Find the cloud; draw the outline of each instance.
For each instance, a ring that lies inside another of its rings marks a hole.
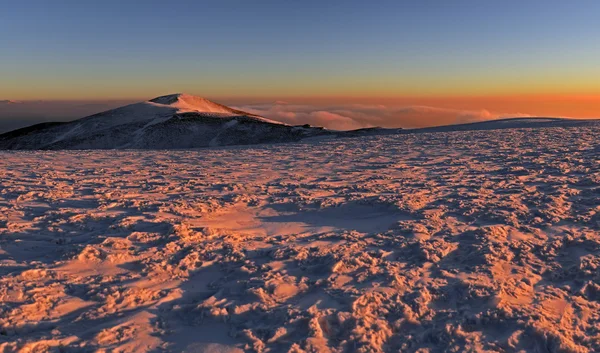
[[[286,123],[292,125],[298,125],[309,124],[315,126],[322,126],[330,129],[339,130],[350,130],[374,125],[368,123],[359,121],[355,116],[351,116],[344,112],[338,112],[334,110],[323,109],[315,106],[306,105],[282,104],[277,103],[271,104],[255,105],[236,107],[238,109],[263,116],[270,119]]]
[[[476,122],[507,117],[526,117],[531,115],[520,113],[495,113],[484,109],[478,110],[464,110],[418,105],[410,106],[390,107],[382,105],[349,104],[345,105],[327,106],[304,105],[276,102],[271,104],[249,105],[236,107],[236,108],[289,124],[294,125],[309,124],[335,130],[347,130],[377,126],[395,128],[395,127],[412,128]]]

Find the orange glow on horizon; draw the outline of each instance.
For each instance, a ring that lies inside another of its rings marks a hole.
[[[442,108],[468,110],[485,110],[498,113],[520,113],[535,116],[585,118],[600,118],[600,94],[582,94],[580,95],[508,95],[486,96],[428,96],[346,97],[341,96],[301,97],[278,97],[274,98],[260,97],[215,97],[214,100],[233,101],[248,103],[283,101],[295,104],[332,105],[363,104],[384,105],[388,107],[395,107],[421,105]]]
[[[297,104],[321,106],[348,105],[357,104],[382,105],[388,107],[419,106],[464,110],[486,110],[490,112],[502,114],[526,114],[534,116],[583,118],[600,118],[600,94],[544,95],[485,95],[477,96],[473,95],[413,96],[305,96],[300,95],[290,96],[268,96],[264,95],[248,96],[204,95],[200,92],[194,92],[193,90],[186,93],[205,97],[214,101],[228,105],[236,105],[271,103],[278,101],[284,101],[293,104]],[[159,92],[143,97],[125,98],[121,97],[114,99],[102,97],[93,99],[45,100],[58,102],[63,101],[88,103],[93,102],[117,102],[121,105],[139,101],[143,101],[172,92]],[[25,99],[19,101],[34,101]]]

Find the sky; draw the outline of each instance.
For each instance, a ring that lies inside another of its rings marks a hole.
[[[600,25],[598,21],[600,2],[591,0],[573,2],[549,0],[507,1],[457,0],[385,1],[190,1],[130,1],[0,0],[0,120],[72,118],[100,107],[112,107],[122,102],[143,100],[169,93],[186,92],[240,107],[260,107],[259,111],[290,110],[295,106],[310,112],[355,109],[357,105],[385,110],[382,125],[410,125],[409,118],[418,122],[423,111],[427,110],[427,125],[436,124],[435,114],[457,115],[453,121],[461,121],[461,116],[494,117],[513,115],[533,115],[579,117],[600,117]],[[51,110],[30,101],[54,102]],[[21,102],[20,113],[15,113],[14,103],[1,102],[10,100]]]

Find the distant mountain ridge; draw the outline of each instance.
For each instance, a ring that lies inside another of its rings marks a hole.
[[[46,122],[0,134],[0,149],[7,150],[115,149],[184,149],[236,145],[293,142],[316,137],[355,137],[394,134],[447,132],[457,131],[578,126],[584,124],[598,124],[599,120],[579,120],[556,118],[523,118],[503,119],[464,124],[415,129],[390,129],[374,127],[348,131],[334,131],[308,125],[292,126],[257,115],[227,107],[204,98],[185,94],[171,94],[113,109],[69,122]]]

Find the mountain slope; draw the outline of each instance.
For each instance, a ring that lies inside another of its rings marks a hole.
[[[518,129],[544,128],[559,127],[568,127],[585,126],[598,124],[600,120],[596,119],[578,119],[547,117],[518,117],[516,118],[510,118],[496,119],[470,123],[439,126],[405,130],[406,132],[417,133],[447,132],[460,131],[489,130]]]
[[[154,149],[191,148],[226,145],[296,141],[303,138],[328,133],[322,129],[290,126],[252,114],[230,108],[200,97],[182,94],[175,94],[160,97],[147,101],[133,104],[104,112],[66,123],[44,123],[13,131],[0,136],[0,149]]]

